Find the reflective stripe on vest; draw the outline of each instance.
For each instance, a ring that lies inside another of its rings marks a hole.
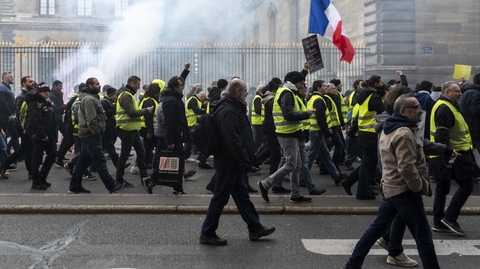
[[[455,122],[454,126],[450,128],[449,140],[452,148],[457,151],[467,151],[473,148],[472,140],[468,126],[464,119],[464,118],[460,111],[454,105],[447,101],[443,100],[438,100],[432,109],[430,120],[430,140],[436,142],[435,137],[436,132],[437,128],[435,119],[435,115],[437,110],[440,105],[446,105],[454,115]]]
[[[145,97],[147,98],[143,98],[139,106],[141,108],[143,108],[144,102],[149,99],[153,101],[155,105],[154,106],[154,110],[153,125],[154,129],[156,128],[157,124],[157,116],[156,118],[157,113],[158,101],[153,98],[149,97]],[[141,122],[141,127],[146,129],[145,116],[141,116],[140,118]]]
[[[262,102],[261,105],[261,114],[259,115],[256,113],[255,112],[254,104],[256,99],[260,99],[261,101],[262,97],[260,95],[256,94],[251,104],[251,124],[254,125],[262,125],[264,117],[264,106]]]
[[[130,131],[136,130],[140,130],[141,128],[141,122],[140,117],[131,117],[126,114],[125,110],[121,106],[119,101],[116,102],[116,113],[115,117],[116,121],[116,126],[123,130]],[[139,110],[138,104],[134,96],[130,93],[126,91],[124,91],[118,96],[118,101],[123,96],[121,95],[126,94],[131,97],[134,108],[134,110]]]
[[[197,102],[198,107],[201,108],[202,106],[202,104],[198,98],[194,95],[187,100],[187,101],[185,105],[186,109],[186,115],[188,127],[191,127],[195,125],[197,120],[197,117],[201,115],[194,114],[196,113],[192,110],[194,109],[188,109],[188,105],[192,99],[195,99]]]
[[[288,92],[284,94],[292,94],[293,98],[295,95],[292,90],[286,87],[282,87],[277,90],[274,100],[272,114],[276,128],[276,133],[283,134],[291,134],[301,130],[303,126],[302,121],[288,121],[284,119],[281,107],[278,103],[283,92]],[[300,107],[298,102],[294,102],[294,112],[300,112]]]
[[[295,95],[296,101],[299,103],[300,109],[302,112],[306,112],[307,108],[305,105],[304,101],[297,95]],[[306,119],[302,121],[302,129],[303,131],[308,130],[310,130],[310,120],[308,119]]]
[[[321,95],[316,93],[314,93],[310,99],[307,104],[307,109],[311,110],[315,109],[314,105],[316,101],[316,100],[321,99],[321,102],[324,102],[325,106],[326,121],[329,129],[331,124],[330,115],[330,111],[329,111],[325,101]],[[310,130],[315,131],[320,131],[321,129],[319,125],[317,123],[316,113],[315,113],[310,116]]]
[[[374,125],[376,121],[375,117],[376,115],[376,111],[369,111],[368,108],[370,100],[373,94],[373,93],[368,96],[368,97],[360,106],[359,104],[358,123],[359,131],[363,132],[374,133],[375,133]]]
[[[331,127],[340,126],[340,119],[339,121],[340,114],[339,114],[337,105],[334,100],[330,96],[325,94],[324,97],[328,98],[331,101],[332,105],[332,109],[328,112],[330,112],[330,116],[331,126],[328,127]]]

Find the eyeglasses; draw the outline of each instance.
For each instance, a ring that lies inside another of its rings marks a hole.
[[[405,106],[402,108],[413,108],[419,110],[417,109],[421,109],[421,105],[417,105],[413,106]]]

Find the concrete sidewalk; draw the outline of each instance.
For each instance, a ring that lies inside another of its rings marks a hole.
[[[205,194],[177,196],[173,195],[145,194],[83,194],[79,195],[65,194],[25,194],[16,193],[12,194],[0,194],[0,213],[5,214],[94,214],[150,214],[205,214],[212,195]],[[270,195],[271,200],[268,204],[258,195],[252,195],[251,198],[259,213],[264,214],[340,214],[345,215],[376,214],[381,199],[371,200],[357,200],[353,196],[329,195],[315,197],[311,203],[290,203],[288,195]],[[462,214],[480,215],[480,197],[472,195],[462,210]],[[232,198],[225,208],[224,213],[234,213],[238,212]],[[432,210],[433,198],[424,198],[426,210],[429,215]]]

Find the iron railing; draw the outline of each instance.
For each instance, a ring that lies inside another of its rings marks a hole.
[[[118,87],[126,83],[127,78],[132,75],[136,75],[142,78],[142,84],[147,84],[154,79],[159,78],[167,81],[170,77],[180,74],[186,62],[191,62],[190,74],[187,79],[187,84],[201,83],[205,89],[213,81],[230,76],[238,76],[245,80],[249,87],[255,87],[259,84],[268,82],[271,78],[276,77],[283,79],[284,75],[290,71],[302,69],[305,59],[302,44],[247,45],[233,44],[218,44],[207,46],[191,46],[187,44],[155,44],[137,51],[121,51],[113,44],[66,42],[51,42],[47,43],[33,42],[28,43],[23,39],[19,39],[14,43],[4,42],[0,44],[0,72],[11,71],[16,79],[14,86],[16,94],[21,89],[20,78],[27,75],[32,76],[36,82],[45,81],[50,84],[56,79],[61,80],[64,84],[64,91],[69,95],[75,85],[91,76],[97,77],[102,85],[107,84]],[[339,61],[340,53],[337,48],[329,44],[321,44],[321,50],[325,68],[307,76],[307,83],[311,85],[314,80],[321,79],[327,81],[334,78],[339,78],[345,86],[344,89],[350,89],[354,79],[364,78],[366,47],[355,46],[356,54],[351,64]]]

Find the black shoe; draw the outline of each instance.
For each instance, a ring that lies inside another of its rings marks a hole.
[[[287,189],[282,186],[280,187],[273,186],[272,189],[273,192],[276,193],[289,193],[292,191],[289,189]]]
[[[356,199],[361,200],[372,200],[376,199],[376,196],[372,194],[371,195],[363,197],[361,196],[357,196]]]
[[[31,189],[38,190],[47,190],[48,187],[46,185],[40,184],[32,184]]]
[[[346,183],[345,180],[342,180],[340,183],[343,188],[344,188],[345,192],[349,195],[353,195],[351,191],[351,186]]]
[[[91,181],[96,180],[97,178],[89,172],[87,170],[87,173],[82,176],[82,180]]]
[[[300,187],[306,187],[306,185],[304,181],[300,181],[299,184]]]
[[[116,186],[108,191],[110,192],[108,193],[113,194],[121,190],[125,187],[125,183],[117,183],[117,185],[114,185]]]
[[[11,171],[15,171],[18,170],[18,167],[12,164],[10,165],[5,169],[11,172]]]
[[[64,165],[63,161],[61,161],[57,159],[54,164],[59,167],[62,168],[64,167]]]
[[[251,186],[252,185],[247,184],[249,192],[250,193],[256,193],[259,191],[255,189]]]
[[[267,202],[269,202],[268,191],[268,190],[264,188],[264,187],[260,180],[258,183],[259,189],[261,193],[262,198]]]
[[[251,241],[255,241],[264,236],[267,236],[271,234],[275,231],[275,227],[266,227],[262,226],[262,227],[255,231],[249,233],[249,237]]]
[[[309,195],[320,195],[326,192],[326,189],[315,189],[311,191],[310,190]]]
[[[341,185],[341,181],[347,178],[347,175],[343,174],[338,174],[340,175],[336,178],[334,178],[334,181],[336,186],[340,186]]]
[[[459,222],[453,222],[449,221],[444,218],[441,220],[442,224],[443,224],[454,233],[460,236],[466,236],[465,232],[461,229],[458,223]]]
[[[207,163],[201,164],[202,163],[198,164],[198,167],[205,169],[212,169],[214,168]]]
[[[71,177],[73,173],[73,169],[70,169],[68,165],[69,164],[64,164],[63,168],[64,168],[66,172],[67,170],[67,172]]]
[[[190,170],[184,175],[184,179],[186,180],[190,179],[193,175],[195,175],[197,171],[195,170]]]
[[[209,244],[218,246],[225,245],[227,244],[227,240],[219,237],[218,236],[210,237],[206,236],[201,234],[199,239],[200,243],[205,244]]]
[[[290,198],[290,202],[294,203],[311,202],[312,200],[311,198],[302,196],[298,196],[300,197],[292,197]]]
[[[130,163],[126,163],[125,165],[125,169],[127,169],[131,164]]]
[[[432,230],[439,233],[452,233],[452,231],[442,223],[439,224],[441,225],[433,225]]]
[[[75,187],[77,188],[71,189],[69,190],[68,193],[73,194],[86,194],[91,193],[90,191],[86,189],[82,186],[78,187]]]
[[[125,185],[124,188],[134,188],[134,185],[126,181],[124,181]]]
[[[214,185],[208,184],[206,187],[207,190],[213,193],[214,191]]]
[[[257,167],[253,167],[251,170],[250,174],[254,174],[260,172],[261,169]]]
[[[154,184],[153,180],[149,177],[144,177],[143,179],[142,177],[142,182],[145,189],[148,194],[152,194],[153,193],[152,191]]]
[[[46,188],[50,188],[52,184],[48,182],[45,181],[43,184],[46,186],[48,187]]]

